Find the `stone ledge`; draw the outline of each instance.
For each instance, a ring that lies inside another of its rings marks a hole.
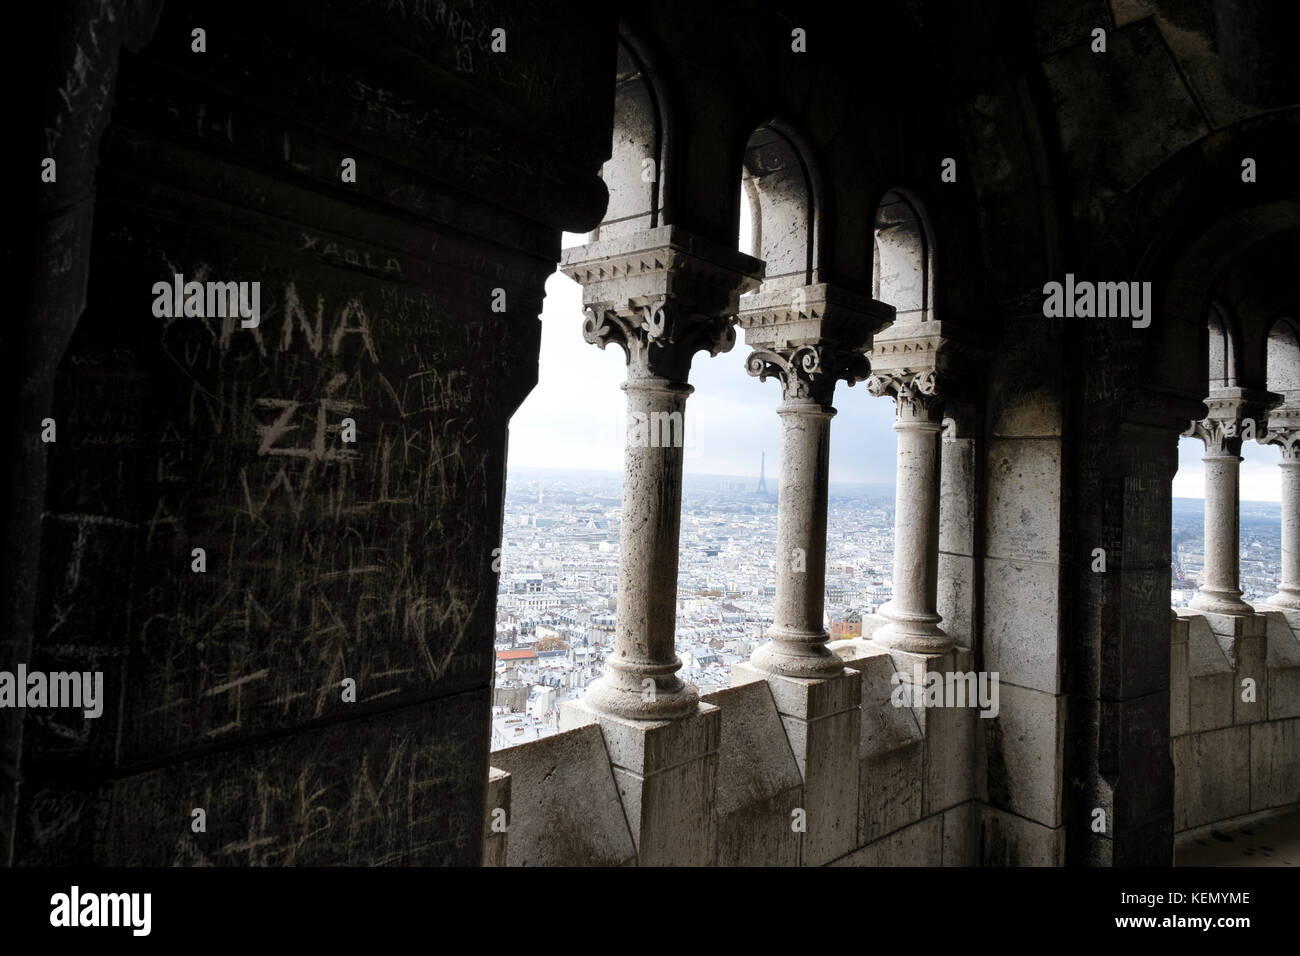
[[[511,866],[615,866],[636,864],[636,850],[623,810],[599,727],[587,726],[492,753],[492,764],[510,774],[512,806],[507,842],[507,863]]]
[[[1193,733],[1231,726],[1233,722],[1233,669],[1204,615],[1199,612],[1179,608],[1179,617],[1188,621],[1188,646],[1187,675],[1189,691],[1189,732]]]
[[[793,811],[803,805],[804,784],[767,682],[753,682],[707,694],[702,700],[719,707],[722,717],[715,811],[718,824],[717,865],[765,866],[770,865],[799,865],[801,837],[793,828]]]

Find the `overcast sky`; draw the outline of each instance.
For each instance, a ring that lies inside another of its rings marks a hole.
[[[547,282],[543,312],[539,382],[510,422],[509,466],[565,468],[616,471],[621,470],[625,372],[623,352],[612,344],[605,351],[582,340],[581,286],[557,272]],[[768,478],[777,477],[780,445],[779,419],[775,412],[780,400],[780,386],[773,378],[763,382],[746,374],[744,335],[739,329],[736,347],[715,357],[697,352],[689,378],[695,390],[686,407],[685,469],[688,473],[757,477],[762,452],[766,452]],[[891,400],[869,396],[861,382],[851,388],[840,382],[835,393],[836,416],[832,423],[831,482],[894,484],[896,441]],[[1252,442],[1245,447],[1241,475],[1242,500],[1280,501],[1279,450]],[[1175,497],[1203,498],[1202,444],[1192,439],[1179,440],[1179,468],[1172,487]],[[565,235],[565,246],[582,242],[584,237]]]

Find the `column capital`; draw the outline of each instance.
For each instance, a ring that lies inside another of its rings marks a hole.
[[[1264,431],[1263,422],[1269,408],[1281,402],[1281,396],[1259,390],[1236,387],[1213,388],[1204,403],[1208,411],[1206,418],[1192,421],[1182,436],[1198,438],[1204,442],[1207,457],[1240,457],[1243,438],[1252,436]]]
[[[1282,451],[1282,464],[1300,464],[1300,406],[1286,403],[1270,410],[1266,429],[1262,435],[1256,437],[1261,444],[1277,445]]]
[[[712,356],[729,351],[735,343],[734,317],[722,316],[707,318],[692,316],[687,308],[671,297],[666,296],[637,307],[629,307],[619,310],[586,306],[583,327],[583,339],[604,349],[611,341],[623,350],[628,370],[628,380],[660,379],[676,383],[686,382],[695,352],[706,351]]]
[[[563,251],[560,269],[583,287],[584,320],[584,339],[603,348],[612,341],[625,352],[629,378],[660,377],[679,382],[686,382],[693,354],[703,350],[715,355],[729,350],[735,343],[734,323],[741,293],[757,287],[764,269],[762,262],[675,226],[660,226],[619,238],[597,241]]]
[[[916,370],[904,368],[885,372],[873,371],[867,380],[866,387],[870,394],[877,397],[889,396],[895,403],[897,420],[901,422],[928,423],[938,424],[945,396],[942,380],[935,369]]]
[[[745,332],[746,344],[754,349],[747,361],[747,371],[761,380],[776,376],[781,382],[784,401],[793,404],[816,404],[830,408],[836,382],[843,380],[851,385],[866,378],[871,370],[864,352],[871,346],[873,335],[893,322],[894,309],[878,301],[837,286],[821,283],[789,289],[766,291],[742,298],[737,322]]]
[[[987,351],[971,342],[968,333],[949,323],[930,321],[887,330],[876,336],[868,353],[873,373],[867,384],[868,391],[877,396],[887,395],[894,399],[900,422],[937,420],[945,400],[960,394]]]
[[[748,373],[762,381],[774,376],[781,381],[784,402],[791,404],[815,404],[827,409],[831,406],[835,384],[841,379],[851,385],[868,378],[870,367],[865,355],[857,351],[845,351],[830,343],[817,343],[779,350],[754,350],[748,358],[746,365]]]

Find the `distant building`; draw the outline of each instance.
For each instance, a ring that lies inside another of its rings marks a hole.
[[[536,652],[530,649],[514,649],[510,650],[496,651],[497,662],[531,661],[535,661],[538,656]]]

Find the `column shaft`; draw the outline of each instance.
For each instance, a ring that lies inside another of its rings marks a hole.
[[[940,423],[929,419],[900,417],[893,426],[898,434],[893,580],[892,600],[880,612],[891,622],[876,632],[874,640],[887,646],[916,653],[944,653],[952,647],[952,640],[939,626],[941,619],[936,610],[938,549]]]
[[[1241,456],[1232,454],[1210,453],[1203,458],[1205,469],[1204,568],[1197,595],[1190,603],[1190,607],[1216,613],[1243,613],[1252,610],[1241,599],[1239,580],[1239,472]]]
[[[755,666],[767,672],[806,678],[836,676],[842,672],[842,662],[825,647],[829,637],[823,625],[825,581],[830,421],[835,412],[816,403],[786,401],[778,412],[782,422],[782,454],[778,509],[775,611],[770,643],[758,649],[751,658]]]
[[[627,427],[622,497],[618,604],[614,643],[602,678],[589,686],[585,698],[594,709],[629,717],[657,719],[694,713],[698,694],[675,675],[681,665],[674,648],[685,406],[692,387],[657,377],[631,378],[623,387],[627,397]]]

